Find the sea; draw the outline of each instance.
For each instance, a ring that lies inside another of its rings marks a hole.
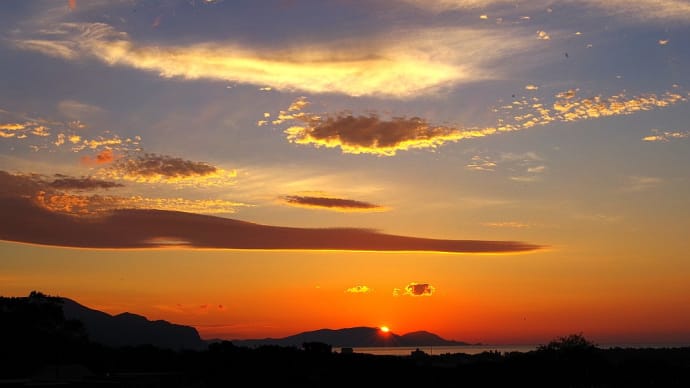
[[[409,347],[356,347],[352,348],[353,353],[362,353],[376,355],[410,356],[416,349],[430,355],[456,354],[461,353],[470,355],[479,354],[485,352],[500,352],[501,354],[515,352],[527,352],[536,350],[539,345],[464,345],[460,346],[431,346]],[[613,348],[617,347],[624,348],[666,348],[683,347],[689,345],[647,344],[612,344],[608,345],[598,345],[599,348]],[[341,354],[342,348],[335,347],[333,351]]]
[[[468,354],[472,355],[490,351],[507,352],[526,352],[536,350],[537,345],[505,345],[495,346],[483,345],[479,346],[473,345],[461,346],[430,346],[408,347],[352,347],[353,353],[361,353],[377,355],[409,356],[414,351],[419,350],[431,355],[453,354],[460,353]],[[334,348],[333,350],[338,353],[342,353],[342,348]]]

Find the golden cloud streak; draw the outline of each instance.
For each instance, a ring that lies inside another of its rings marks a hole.
[[[211,79],[259,85],[264,89],[299,90],[314,93],[340,93],[352,96],[383,96],[405,98],[430,93],[453,84],[497,77],[501,58],[510,53],[523,52],[531,45],[508,32],[465,29],[441,29],[398,31],[394,34],[372,38],[366,41],[347,41],[329,45],[307,45],[285,48],[250,48],[231,44],[199,43],[186,46],[150,46],[134,43],[128,35],[102,23],[61,23],[53,35],[44,40],[35,39],[15,41],[16,47],[70,60],[90,56],[112,66],[116,65],[157,72],[161,77],[191,79]]]
[[[589,98],[577,98],[578,90],[569,90],[557,94],[551,109],[534,97],[529,100],[516,101],[501,108],[507,110],[523,110],[528,109],[528,113],[512,116],[512,122],[500,120],[495,127],[475,128],[462,128],[450,126],[435,126],[418,117],[398,117],[383,119],[375,114],[364,116],[356,116],[350,113],[343,113],[332,116],[323,116],[298,110],[307,105],[304,98],[300,98],[298,108],[280,112],[277,119],[271,122],[276,125],[286,123],[294,124],[284,130],[288,141],[297,144],[329,148],[340,148],[343,153],[356,154],[371,154],[381,156],[393,156],[399,151],[414,149],[434,149],[447,143],[488,136],[504,132],[518,131],[555,122],[571,122],[588,119],[630,114],[660,108],[687,101],[686,97],[678,93],[666,92],[660,95],[652,94],[629,97],[622,93],[608,97],[596,96]],[[494,166],[478,160],[467,168],[488,170]]]

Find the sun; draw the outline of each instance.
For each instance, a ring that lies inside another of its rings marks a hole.
[[[380,329],[383,333],[388,333],[390,330],[391,329],[387,326],[381,326]]]

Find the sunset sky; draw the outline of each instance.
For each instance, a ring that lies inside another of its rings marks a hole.
[[[495,344],[536,344],[578,332],[597,343],[690,343],[690,2],[686,0],[266,0],[10,1],[0,3],[0,296],[26,296],[32,289],[69,298],[114,315],[125,311],[196,327],[203,338],[243,339],[286,336],[309,330],[384,325],[399,334],[425,329],[448,339]]]

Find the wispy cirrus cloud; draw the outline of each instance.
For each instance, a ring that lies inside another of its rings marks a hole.
[[[613,15],[620,14],[626,17],[637,20],[656,21],[690,21],[690,3],[684,0],[569,0],[573,3],[581,3],[591,7],[599,8]]]
[[[652,129],[651,134],[642,138],[643,141],[648,142],[668,142],[672,140],[684,139],[690,137],[690,131],[663,131],[656,129]]]
[[[59,102],[58,105],[58,109],[62,114],[71,119],[78,120],[83,120],[86,118],[101,114],[105,112],[103,108],[90,104],[74,100],[67,99]]]
[[[629,19],[648,21],[668,21],[672,20],[683,21],[690,21],[690,4],[684,0],[564,0],[561,4],[573,5],[597,9],[609,15],[622,15]],[[414,5],[419,8],[434,12],[440,12],[458,10],[469,10],[488,9],[499,10],[503,12],[522,12],[541,11],[550,6],[556,6],[560,3],[548,0],[532,0],[528,2],[521,3],[519,9],[515,5],[515,1],[509,0],[398,0]]]
[[[350,199],[326,196],[302,195],[289,195],[281,197],[281,201],[287,205],[294,206],[321,209],[345,212],[370,212],[383,211],[387,210],[385,207],[367,202]]]
[[[424,296],[432,296],[436,289],[431,285],[427,283],[421,283],[411,282],[405,286],[402,290],[397,288],[393,289],[393,296],[411,296],[415,297]]]
[[[482,223],[482,225],[490,227],[501,228],[516,228],[518,229],[527,228],[531,225],[521,222],[515,221],[500,221],[496,222],[488,222]]]
[[[490,172],[501,171],[509,174],[510,180],[525,182],[534,182],[540,180],[543,173],[547,171],[545,161],[536,152],[514,153],[504,153],[490,154],[486,152],[477,152],[471,159],[465,167],[467,170]]]
[[[288,47],[249,47],[238,44],[196,43],[183,46],[150,45],[133,41],[128,34],[103,23],[62,23],[50,30],[42,29],[32,39],[15,39],[14,44],[18,48],[68,60],[95,58],[110,66],[124,66],[154,72],[169,78],[227,80],[281,90],[299,90],[314,93],[338,93],[354,96],[383,96],[403,98],[431,93],[454,84],[496,78],[509,69],[502,60],[505,56],[525,53],[533,47],[529,40],[521,39],[521,31],[492,30],[463,28],[405,29],[360,40],[355,39],[330,43],[307,44]]]
[[[645,191],[657,187],[663,183],[663,179],[657,177],[643,176],[629,176],[622,190],[633,192]]]

